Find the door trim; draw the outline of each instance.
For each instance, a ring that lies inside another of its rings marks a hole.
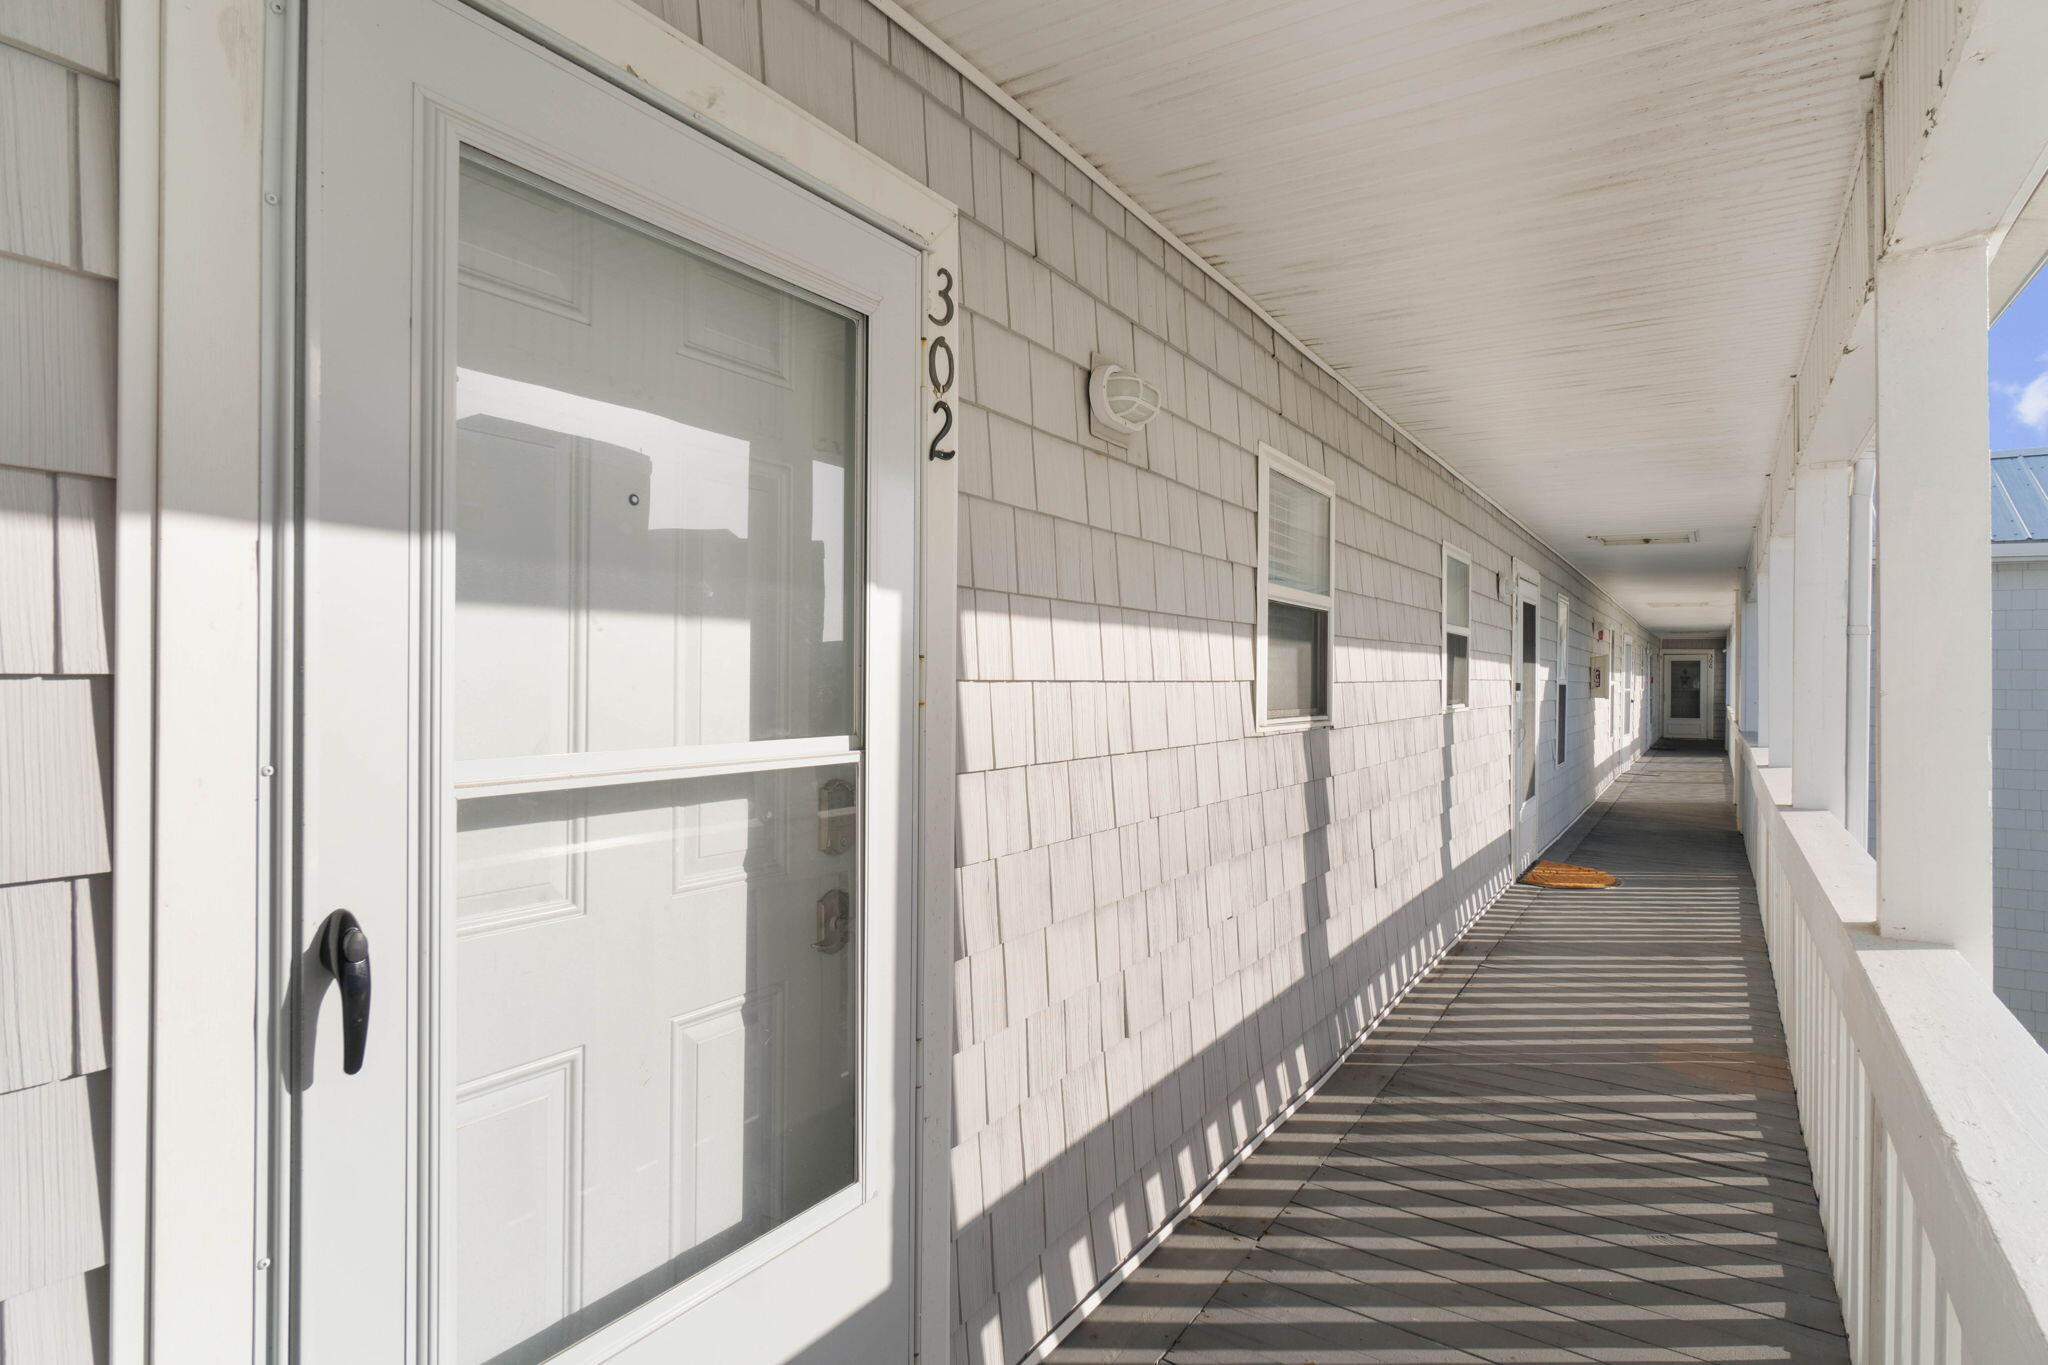
[[[151,0],[122,0],[120,410],[116,728],[115,994],[111,1345],[117,1358],[147,1360],[150,1341],[176,1343],[180,1356],[224,1361],[280,1359],[278,1296],[285,1141],[274,1080],[280,998],[275,962],[288,852],[271,798],[290,789],[277,722],[292,699],[274,663],[290,640],[289,519],[299,323],[288,283],[299,273],[296,147],[310,96],[297,58],[308,4],[207,0],[163,11]],[[467,4],[924,253],[925,303],[918,367],[927,451],[947,421],[959,349],[957,206],[628,0],[463,0]],[[914,1291],[920,1358],[945,1360],[950,1338],[951,901],[954,810],[956,470],[950,459],[920,459],[915,868],[911,912],[918,916]],[[153,980],[224,960],[260,963],[245,980],[219,981],[204,1001],[154,992]],[[242,357],[231,365],[164,368],[163,356],[201,352]],[[186,269],[167,276],[154,263],[172,246]],[[251,12],[261,19],[248,44],[222,44],[221,32],[249,33]],[[157,789],[208,796],[157,802]],[[936,349],[955,362],[950,371],[925,362]]]

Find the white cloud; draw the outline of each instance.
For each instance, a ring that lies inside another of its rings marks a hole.
[[[2018,391],[2013,400],[2012,411],[2016,420],[2037,431],[2048,433],[2048,371],[2044,371]]]

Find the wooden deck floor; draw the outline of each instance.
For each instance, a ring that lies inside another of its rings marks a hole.
[[[1051,1358],[1060,1365],[1348,1365],[1352,1362],[1847,1362],[1848,1354],[1798,1121],[1752,883],[1734,825],[1724,756],[1655,753],[1634,767],[1570,858],[1618,874],[1620,886],[1592,893],[1514,888],[1293,1120],[1266,1142]]]

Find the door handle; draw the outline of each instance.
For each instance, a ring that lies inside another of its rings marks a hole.
[[[371,1004],[372,973],[368,937],[355,915],[346,909],[337,909],[328,916],[319,931],[318,956],[323,966],[334,976],[340,991],[343,1034],[343,1073],[352,1075],[362,1070]]]

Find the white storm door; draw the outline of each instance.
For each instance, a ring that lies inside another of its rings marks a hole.
[[[1664,735],[1674,738],[1710,738],[1713,733],[1710,709],[1713,693],[1713,668],[1711,655],[1703,654],[1666,654],[1664,658]]]
[[[1538,664],[1539,649],[1540,583],[1517,568],[1514,611],[1513,702],[1513,830],[1512,845],[1513,873],[1519,875],[1536,856],[1540,819],[1537,752],[1543,690]]]
[[[298,537],[298,1041],[293,1079],[291,1334],[302,1365],[510,1365],[556,1361],[899,1362],[911,1357],[913,628],[916,531],[919,253],[453,0],[348,0],[311,6],[304,298],[306,409]],[[341,982],[367,951],[371,992],[357,1071]]]

